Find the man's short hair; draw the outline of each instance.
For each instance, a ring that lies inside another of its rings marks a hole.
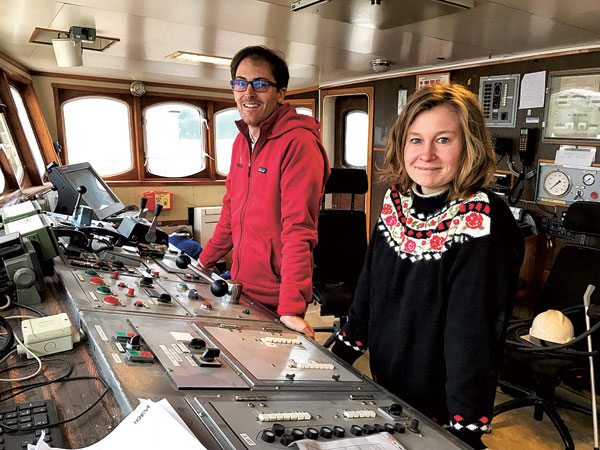
[[[235,80],[237,69],[242,60],[249,58],[253,61],[264,61],[270,65],[278,89],[287,88],[289,79],[289,70],[282,53],[270,49],[264,46],[249,46],[238,51],[235,56],[234,56],[230,65],[231,74],[231,78]]]
[[[178,228],[174,231],[174,234],[183,235],[184,235],[190,239],[194,238],[193,237],[192,231],[187,227],[183,226]]]

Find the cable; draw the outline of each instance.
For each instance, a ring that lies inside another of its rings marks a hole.
[[[13,306],[19,307],[30,311],[35,313],[36,314],[41,317],[46,317],[46,314],[34,308],[27,305],[23,305],[23,304],[17,302],[13,302]],[[34,317],[28,316],[25,317],[33,318]]]
[[[64,362],[67,366],[67,372],[61,376],[53,380],[46,380],[19,386],[10,387],[0,392],[0,396],[8,392],[12,392],[16,390],[13,394],[7,397],[0,399],[0,403],[33,389],[44,386],[63,380],[71,374],[73,367],[68,361],[60,358],[49,358],[44,360],[45,363],[57,361]],[[11,370],[29,366],[35,363],[32,360],[12,367],[0,370],[0,373]]]
[[[3,310],[9,308],[11,305],[12,300],[10,296],[9,295],[5,293],[4,296],[6,297],[7,303],[1,307],[0,306],[0,310]]]
[[[42,363],[41,359],[30,350],[18,337],[15,332],[13,334],[14,338],[18,343],[20,345],[38,362],[39,366],[36,372],[27,376],[23,377],[10,379],[6,379],[0,378],[0,381],[10,382],[14,382],[23,381],[33,378],[41,372],[42,368]]]
[[[0,326],[6,330],[7,335],[6,340],[0,348],[0,357],[3,361],[7,355],[11,353],[12,349],[14,346],[14,335],[13,330],[11,326],[8,321],[4,317],[0,316]]]

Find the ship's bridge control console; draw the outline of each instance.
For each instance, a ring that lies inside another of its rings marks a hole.
[[[78,317],[103,373],[124,413],[128,414],[137,406],[140,398],[167,399],[201,442],[209,449],[265,449],[282,448],[302,439],[326,443],[360,437],[383,436],[390,447],[409,450],[426,449],[469,449],[461,441],[351,367],[311,339],[284,327],[275,313],[244,295],[243,285],[196,266],[187,256],[166,248],[166,234],[157,227],[159,207],[151,223],[145,219],[145,205],[142,200],[140,212],[110,223],[111,215],[122,210],[122,204],[106,184],[88,181],[99,178],[91,168],[78,166],[74,172],[53,166],[51,180],[60,184],[58,204],[66,210],[48,214],[36,206],[15,211],[15,216],[44,217],[42,230],[28,231],[30,239],[46,250],[41,259],[48,258],[64,287],[67,298]],[[15,217],[7,223],[17,223],[24,217]],[[94,194],[99,185],[102,192]]]

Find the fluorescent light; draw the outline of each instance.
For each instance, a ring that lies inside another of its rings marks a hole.
[[[231,61],[231,58],[227,58],[205,55],[187,52],[178,51],[170,55],[167,56],[176,60],[183,61],[205,63],[220,65],[230,65]]]

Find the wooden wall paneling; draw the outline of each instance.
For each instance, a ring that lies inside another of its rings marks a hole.
[[[29,112],[32,124],[39,143],[43,158],[46,165],[53,161],[60,161],[59,155],[56,153],[47,124],[40,107],[38,99],[32,84],[29,83],[24,85],[23,92],[24,99]]]

